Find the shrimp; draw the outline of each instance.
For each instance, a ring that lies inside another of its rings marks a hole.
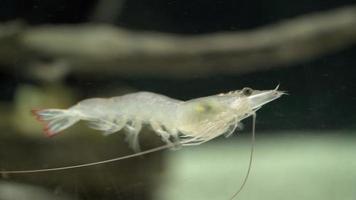
[[[35,109],[31,111],[39,121],[43,122],[45,135],[50,137],[54,136],[81,120],[87,121],[90,128],[102,131],[105,136],[119,131],[125,129],[129,146],[136,152],[141,151],[138,140],[142,125],[150,125],[154,132],[161,137],[163,141],[169,145],[175,144],[184,146],[197,145],[204,143],[223,134],[231,135],[239,125],[239,122],[255,113],[261,106],[280,97],[284,92],[278,91],[277,89],[265,91],[259,91],[248,88],[241,90],[226,93],[184,101],[177,100],[166,96],[150,92],[140,92],[109,98],[92,98],[81,101],[75,105],[67,109],[47,109],[39,110]]]
[[[238,90],[225,93],[183,101],[175,99],[162,95],[150,92],[140,92],[109,98],[92,98],[81,101],[75,105],[67,109],[35,109],[31,111],[39,121],[43,123],[45,135],[51,137],[57,135],[62,131],[68,128],[81,120],[88,122],[89,128],[101,131],[104,135],[108,135],[118,132],[123,129],[126,133],[126,140],[130,146],[136,153],[125,156],[97,162],[63,167],[40,169],[34,170],[0,171],[3,174],[30,173],[62,170],[89,166],[122,160],[157,151],[164,149],[177,149],[182,146],[200,145],[222,135],[229,137],[241,125],[240,121],[250,116],[253,116],[252,142],[254,141],[255,123],[256,111],[266,104],[286,94],[284,91],[279,91],[278,86],[272,90],[254,90],[250,88],[245,88]],[[153,130],[162,140],[166,145],[147,150],[140,152],[139,138],[139,134],[143,125],[149,125]],[[239,190],[234,194],[233,199],[241,191],[247,180],[248,175],[250,171],[252,161],[253,145],[252,145],[248,170],[244,180]]]

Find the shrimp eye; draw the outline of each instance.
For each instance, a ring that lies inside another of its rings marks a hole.
[[[252,94],[253,90],[250,88],[246,88],[248,87],[242,89],[242,94],[245,96],[250,96]]]

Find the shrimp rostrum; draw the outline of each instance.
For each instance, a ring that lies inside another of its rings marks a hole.
[[[32,111],[39,121],[44,122],[44,131],[47,136],[53,136],[81,120],[87,121],[90,128],[102,131],[104,135],[108,135],[124,129],[126,133],[126,137],[130,147],[136,151],[140,151],[139,142],[139,134],[143,125],[149,125],[161,138],[164,142],[173,147],[201,144],[221,135],[225,134],[227,136],[231,135],[239,125],[241,120],[252,115],[265,104],[278,98],[285,93],[278,90],[278,87],[272,90],[265,90],[261,91],[248,88],[220,94],[184,101],[178,100],[162,95],[150,92],[140,92],[109,98],[92,98],[81,101],[75,105],[67,109],[41,109]]]

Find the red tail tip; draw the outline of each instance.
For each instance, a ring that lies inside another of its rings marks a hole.
[[[48,125],[46,124],[45,123],[43,130],[44,133],[46,137],[52,137],[56,135],[56,133],[51,132],[49,129]]]
[[[31,114],[35,116],[36,120],[37,120],[42,123],[44,127],[43,130],[45,136],[48,137],[52,137],[57,134],[50,131],[49,128],[48,122],[42,119],[42,118],[38,112],[39,112],[43,109],[37,109],[35,108],[30,110]]]
[[[31,114],[35,116],[38,121],[43,122],[43,120],[39,114],[37,113],[42,110],[40,109],[31,109]]]

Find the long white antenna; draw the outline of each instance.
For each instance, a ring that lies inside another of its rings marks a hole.
[[[11,174],[19,174],[36,173],[47,172],[65,170],[79,168],[97,165],[114,162],[121,160],[127,159],[143,155],[151,153],[170,148],[173,146],[171,145],[164,145],[154,148],[150,149],[140,152],[128,155],[106,160],[95,162],[83,164],[74,165],[68,166],[51,168],[47,168],[31,170],[20,170],[4,171],[0,171],[1,176],[2,175]]]
[[[255,141],[255,126],[256,118],[256,114],[255,112],[252,116],[253,121],[252,124],[252,131],[251,142],[251,146],[250,153],[249,162],[246,174],[242,183],[240,186],[240,188],[234,193],[230,199],[231,200],[232,200],[238,196],[239,194],[243,189],[246,184],[247,180],[248,180],[252,165],[254,149]]]

